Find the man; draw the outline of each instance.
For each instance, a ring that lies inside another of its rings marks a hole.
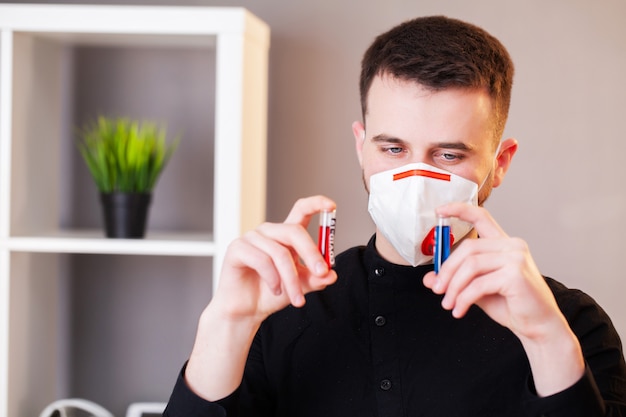
[[[408,21],[379,36],[364,55],[360,84],[363,121],[352,126],[376,233],[367,246],[350,249],[337,257],[335,269],[330,271],[305,228],[312,216],[324,209],[334,209],[335,203],[322,195],[298,200],[283,224],[264,224],[229,245],[217,293],[201,316],[193,352],[176,385],[165,414],[169,416],[500,416],[583,416],[626,415],[626,370],[620,340],[605,313],[587,296],[541,276],[524,241],[508,237],[482,206],[493,188],[501,184],[518,146],[514,139],[501,140],[509,108],[513,66],[506,50],[495,38],[475,26],[442,16]],[[436,274],[432,268],[432,228],[440,216],[451,220],[455,249]]]

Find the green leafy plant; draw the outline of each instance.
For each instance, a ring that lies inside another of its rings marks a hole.
[[[100,192],[105,193],[119,192],[132,193],[151,193],[163,169],[178,146],[179,138],[170,144],[166,143],[166,128],[149,121],[138,122],[124,118],[109,118],[102,116],[85,125],[79,132],[78,148]]]

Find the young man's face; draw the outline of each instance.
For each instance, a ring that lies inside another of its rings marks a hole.
[[[494,125],[492,103],[487,93],[481,90],[465,90],[455,89],[436,92],[428,91],[415,82],[405,81],[388,76],[377,76],[373,81],[368,94],[368,109],[365,122],[366,131],[360,121],[353,124],[357,153],[363,172],[363,179],[369,192],[369,179],[371,175],[407,164],[421,162],[446,170],[483,186],[479,194],[479,203],[483,202],[489,194],[492,187],[499,185],[505,170],[499,169],[495,159],[496,145],[493,134]]]

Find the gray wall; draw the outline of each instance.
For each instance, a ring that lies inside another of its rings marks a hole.
[[[217,6],[244,6],[272,26],[269,101],[268,219],[275,222],[284,218],[296,198],[321,192],[337,200],[338,208],[337,248],[342,249],[366,242],[372,232],[349,124],[360,117],[357,88],[360,56],[375,35],[401,21],[418,15],[443,14],[468,20],[486,28],[506,44],[518,67],[507,134],[520,140],[520,149],[504,184],[494,192],[487,206],[508,234],[521,237],[528,241],[535,259],[543,273],[592,294],[611,315],[622,337],[626,337],[626,281],[621,270],[621,257],[625,249],[626,177],[624,121],[626,117],[626,85],[622,80],[626,73],[626,1],[606,0],[600,3],[583,0],[505,2],[497,0],[462,1],[348,0],[342,1],[266,0],[214,1],[206,0],[131,2],[137,4],[179,4]],[[181,325],[172,341],[155,341],[168,360],[162,362],[167,371],[155,378],[147,360],[137,369],[147,377],[139,390],[132,381],[105,392],[82,382],[87,371],[76,370],[75,384],[90,387],[78,393],[102,402],[119,415],[129,401],[166,399],[177,368],[191,344],[196,314],[209,298],[200,268],[193,268],[195,278],[174,284],[163,277],[176,279],[183,274],[175,260],[160,260],[163,266],[149,270],[152,279],[134,276],[135,284],[124,284],[120,277],[114,283],[127,286],[103,285],[106,277],[86,276],[72,286],[75,305],[84,307],[84,299],[106,297],[110,302],[88,304],[97,324],[104,316],[123,324],[136,312],[166,319],[153,332],[171,332],[165,327]],[[154,309],[154,299],[167,299],[174,290],[182,287],[192,297],[176,297],[186,308]],[[95,324],[79,322],[75,328],[77,345]],[[79,360],[88,362],[98,356],[97,346],[80,353]],[[125,356],[142,357],[142,350],[131,347],[118,353],[118,360]],[[94,374],[106,371],[107,364],[83,368]],[[73,268],[83,270],[88,257],[79,257]],[[119,271],[128,271],[123,260]],[[144,286],[155,286],[147,294]],[[137,393],[133,398],[121,393]],[[125,308],[110,308],[121,303]]]

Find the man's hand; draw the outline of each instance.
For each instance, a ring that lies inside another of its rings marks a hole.
[[[579,343],[558,307],[553,295],[535,264],[526,243],[520,239],[509,237],[484,208],[458,203],[454,203],[439,208],[436,214],[446,217],[456,217],[473,225],[480,239],[464,239],[455,249],[440,269],[439,274],[429,273],[424,277],[424,284],[438,294],[445,294],[441,305],[451,311],[455,317],[460,318],[464,316],[472,304],[476,304],[495,321],[511,330],[521,340],[530,361],[536,388],[539,395],[544,396],[558,392],[572,385],[582,376],[585,367]]]
[[[297,200],[284,223],[275,224],[265,223],[230,244],[225,255],[218,288],[212,300],[201,315],[194,345],[185,373],[186,380],[192,390],[205,399],[214,400],[224,398],[236,389],[241,381],[247,356],[254,336],[262,321],[271,314],[291,304],[298,307],[304,305],[306,293],[322,289],[336,281],[337,274],[329,268],[306,229],[312,216],[324,209],[335,209],[335,203],[322,195]]]
[[[219,284],[213,303],[219,306],[223,315],[232,319],[250,318],[260,322],[273,313],[291,304],[298,307],[305,303],[304,295],[309,292],[320,290],[336,281],[336,273],[329,269],[317,246],[306,229],[311,218],[322,210],[335,208],[335,202],[321,196],[300,199],[296,202],[284,223],[265,223],[236,240],[230,245],[225,256]]]

